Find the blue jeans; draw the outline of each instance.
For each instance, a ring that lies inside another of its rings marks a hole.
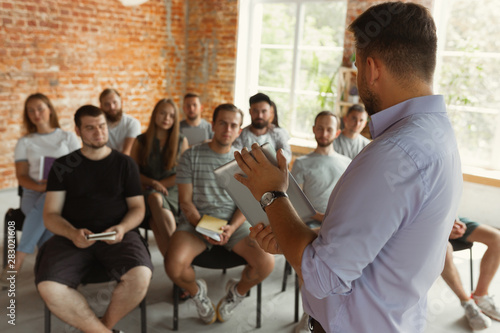
[[[40,247],[43,243],[53,236],[53,233],[49,231],[44,227],[43,218],[43,211],[46,195],[43,193],[27,189],[23,189],[21,208],[22,212],[25,214],[25,218],[22,230],[22,236],[17,249],[18,251],[26,253],[33,253],[36,246]]]

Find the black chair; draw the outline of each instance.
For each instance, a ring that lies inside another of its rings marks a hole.
[[[449,240],[452,245],[454,253],[456,251],[466,250],[469,249],[470,261],[470,279],[471,293],[474,289],[473,276],[473,260],[472,251],[473,243],[454,240]]]
[[[225,269],[245,265],[247,264],[244,258],[231,251],[226,250],[223,246],[213,246],[210,251],[205,251],[199,255],[193,260],[192,265],[212,269],[223,269],[225,274]],[[174,293],[173,328],[174,330],[178,330],[179,322],[178,308],[179,306],[180,288],[174,284]],[[257,309],[256,328],[261,328],[261,295],[262,287],[260,282],[257,286]]]
[[[86,276],[82,281],[82,285],[101,283],[113,281],[115,280],[112,277],[108,276],[104,268],[100,265],[95,265],[92,269]],[[146,296],[139,305],[141,313],[141,333],[147,333],[147,323],[146,300]],[[51,313],[47,305],[44,305],[44,314],[45,318],[44,327],[44,333],[51,333]]]
[[[300,294],[299,279],[297,274],[295,274],[295,288],[294,315],[294,322],[298,322],[299,320],[299,304]],[[292,271],[292,268],[288,261],[285,261],[284,274],[283,273],[282,288],[282,292],[286,291],[287,281],[288,275],[291,275]]]
[[[9,250],[16,250],[18,243],[17,231],[21,231],[22,229],[25,217],[24,213],[22,212],[20,208],[9,208],[5,215],[4,221],[3,240],[4,247],[3,250],[3,261],[2,268],[6,268],[8,261],[8,254]],[[22,193],[22,188],[20,185],[18,188],[18,194],[21,199]],[[12,238],[12,230],[14,233],[14,241],[9,243],[9,238]],[[11,233],[9,236],[9,231]]]

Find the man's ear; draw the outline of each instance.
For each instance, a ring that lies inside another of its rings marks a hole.
[[[75,131],[77,135],[77,136],[81,137],[81,134],[79,129],[77,125],[75,125]]]
[[[338,129],[335,135],[334,139],[335,139],[340,135],[341,131],[342,130]]]
[[[366,62],[366,69],[365,73],[367,76],[367,81],[369,85],[373,85],[379,78],[380,74],[380,63],[378,59],[371,57],[367,57]]]

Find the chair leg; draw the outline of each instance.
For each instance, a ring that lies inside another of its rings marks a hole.
[[[261,300],[262,286],[260,282],[257,286],[257,315],[256,324],[256,328],[261,328]]]
[[[44,323],[44,332],[46,333],[50,333],[51,329],[51,313],[48,307],[44,303],[44,314],[45,318]]]
[[[469,248],[470,252],[470,276],[471,290],[471,294],[474,290],[473,275],[473,260],[472,251],[472,247]]]
[[[146,302],[146,298],[145,298],[141,301],[140,305],[141,315],[141,332],[143,333],[147,333],[147,321]]]
[[[299,279],[297,274],[295,274],[295,305],[294,318],[294,322],[298,322],[299,320],[299,299],[300,295],[299,291]]]
[[[176,331],[178,330],[179,319],[178,316],[179,308],[178,310],[179,305],[179,301],[180,289],[177,285],[174,284],[174,296],[173,294],[174,300],[174,305],[173,324],[173,330]]]
[[[286,289],[287,279],[291,272],[291,268],[290,264],[286,260],[283,276],[282,287],[282,291],[283,293]]]

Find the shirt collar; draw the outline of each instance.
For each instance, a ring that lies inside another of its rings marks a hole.
[[[393,124],[404,118],[415,114],[432,113],[446,113],[446,108],[443,95],[430,95],[410,99],[383,110],[371,116],[369,127],[373,140],[383,133]]]

